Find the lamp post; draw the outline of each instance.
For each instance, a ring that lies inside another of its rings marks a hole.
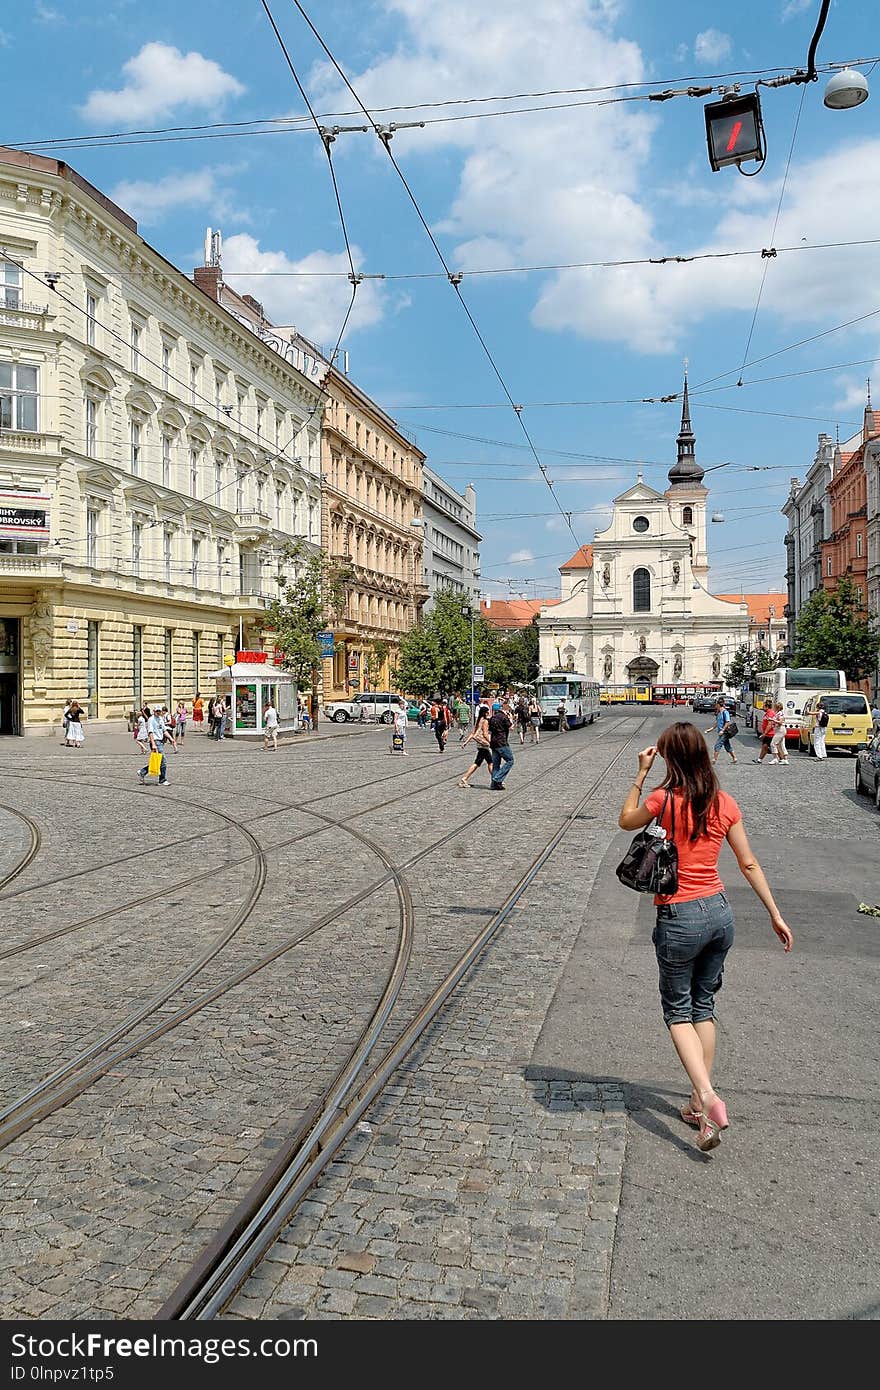
[[[475,610],[471,604],[461,606],[461,614],[470,620],[470,691],[471,713],[471,723],[473,721],[477,705],[475,694],[474,669],[475,665]]]

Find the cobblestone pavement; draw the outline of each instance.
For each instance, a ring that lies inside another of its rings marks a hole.
[[[231,810],[257,834],[270,860],[267,886],[251,917],[211,969],[166,1006],[164,1012],[268,947],[384,872],[374,853],[336,826],[288,848],[284,839],[319,826],[306,805],[285,812],[284,802],[302,802],[377,837],[399,864],[488,807],[478,836],[461,835],[436,862],[428,856],[415,875],[420,985],[436,978],[473,933],[472,907],[486,917],[575,797],[576,782],[594,777],[635,724],[608,717],[597,729],[522,752],[505,801],[453,787],[465,759],[453,744],[442,759],[413,737],[409,764],[388,758],[386,731],[301,746],[277,757],[254,750],[186,750],[172,765],[173,783],[166,794],[132,785],[133,755],[102,755],[101,763],[47,755],[31,779],[20,756],[9,769],[13,799],[43,825],[45,850],[20,878],[2,918],[4,938],[19,943],[45,927],[119,904],[117,915],[0,962],[7,1007],[18,1019],[3,1041],[8,1100],[175,974],[209,939],[214,914],[242,896],[251,864],[220,868],[226,858],[248,853],[238,830],[219,826],[210,807]],[[385,886],[357,909],[105,1075],[92,1089],[0,1152],[4,1316],[149,1316],[339,1064],[381,988],[396,942],[397,910],[393,888]],[[528,1101],[534,1162],[561,1154],[577,1135],[578,1203],[588,1187],[590,1144],[612,1154],[615,1096],[517,1093],[516,1062],[505,1057],[519,1035],[516,1028],[503,1038],[503,1066],[496,1079],[494,1038],[488,1033],[482,1050],[478,1125],[496,1125],[490,1102],[500,1086],[515,1108]],[[157,901],[146,913],[124,907],[148,886],[185,877],[202,863],[209,877]],[[145,834],[148,845],[171,844],[157,856],[136,855],[106,872],[96,866],[135,847]],[[531,946],[522,960],[528,975],[511,1019],[516,1025],[542,957]],[[522,1203],[559,1201],[564,1182],[524,1186]],[[424,1077],[432,1092],[441,1086],[436,1052],[426,1049]],[[94,872],[53,887],[51,874],[75,871],[90,864]],[[505,1146],[486,1145],[486,1173]],[[559,924],[542,929],[557,955]],[[474,1173],[494,1203],[498,1185]],[[578,757],[554,772],[556,760],[575,752]],[[559,1230],[574,1213],[563,1203]],[[545,1133],[542,1117],[566,1136]],[[526,779],[547,773],[533,792]],[[396,797],[393,814],[378,809]],[[487,994],[479,1010],[495,1008]]]

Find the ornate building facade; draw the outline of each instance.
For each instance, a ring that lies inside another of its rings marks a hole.
[[[272,645],[261,618],[275,591],[281,551],[294,538],[318,546],[320,518],[320,384],[164,259],[138,235],[136,222],[66,164],[41,156],[0,148],[0,493],[0,733],[49,731],[68,697],[78,698],[90,721],[117,720],[143,701],[190,699],[237,646]]]
[[[786,571],[787,599],[784,612],[788,624],[787,645],[791,651],[795,651],[797,619],[804,605],[814,592],[822,586],[822,545],[831,532],[831,509],[828,489],[833,476],[835,447],[830,435],[823,433],[818,436],[818,446],[814,460],[802,484],[798,478],[792,478],[789,496],[781,509],[789,524],[785,539],[787,562]]]
[[[323,428],[322,545],[329,558],[351,565],[355,576],[345,612],[334,619],[335,655],[323,661],[323,700],[344,699],[364,689],[388,689],[401,638],[417,622],[429,593],[423,581],[423,549],[421,523],[424,454],[402,434],[395,422],[345,375],[333,368],[324,382],[328,395]]]
[[[424,582],[430,592],[426,607],[430,608],[437,593],[451,589],[461,596],[462,601],[477,610],[480,600],[480,535],[476,528],[476,491],[470,483],[462,495],[426,465],[423,470],[422,512],[424,545]]]
[[[638,477],[634,485],[614,499],[611,525],[595,534],[592,546],[583,546],[562,569],[561,601],[542,610],[539,620],[541,669],[567,667],[610,685],[705,682],[718,679],[740,644],[748,641],[749,621],[746,603],[725,601],[710,593],[707,542],[707,489],[696,457],[686,380],[677,461],[668,474],[669,488],[661,494]]]

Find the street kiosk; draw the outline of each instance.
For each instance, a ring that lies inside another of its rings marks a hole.
[[[293,732],[299,728],[297,689],[292,675],[269,662],[267,653],[259,651],[240,651],[234,661],[208,677],[216,683],[216,693],[224,697],[232,715],[229,733],[233,736],[261,738],[264,733],[264,715],[269,703],[274,704],[278,714],[278,733]]]

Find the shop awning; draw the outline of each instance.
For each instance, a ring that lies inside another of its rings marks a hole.
[[[208,674],[207,679],[213,680],[226,679],[238,683],[252,683],[257,680],[266,683],[294,683],[294,678],[292,674],[270,663],[253,663],[237,662],[230,666],[225,666],[219,670]]]

